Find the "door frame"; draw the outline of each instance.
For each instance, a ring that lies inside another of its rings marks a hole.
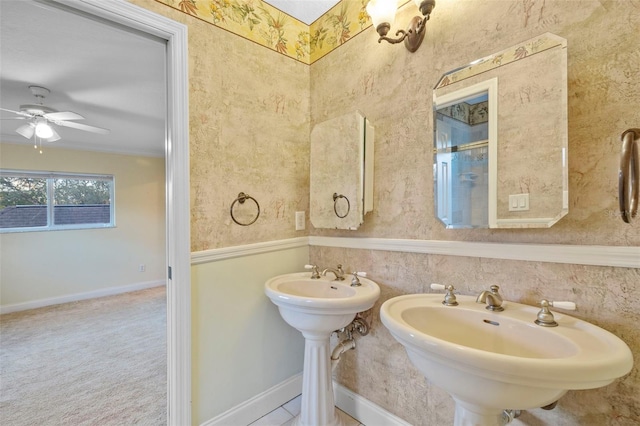
[[[51,0],[59,5],[72,11],[158,37],[167,41],[166,71],[167,75],[167,110],[165,150],[166,185],[166,257],[168,269],[167,278],[167,425],[191,425],[191,272],[189,178],[188,75],[187,26],[122,0]]]

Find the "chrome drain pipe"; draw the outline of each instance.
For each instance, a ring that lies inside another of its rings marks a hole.
[[[334,370],[339,362],[341,354],[349,350],[355,349],[356,345],[353,335],[354,331],[363,336],[367,335],[369,331],[369,326],[365,319],[360,316],[360,314],[357,314],[353,321],[348,325],[334,332],[339,336],[344,333],[346,337],[338,343],[332,352],[331,359],[331,369]]]
[[[522,414],[522,410],[505,409],[500,416],[500,425],[506,425],[512,422],[516,418]],[[550,410],[554,409],[557,405],[558,401],[556,401],[547,405],[539,408],[546,410]]]
[[[501,422],[500,420],[501,425],[506,425],[512,422],[513,420],[521,415],[521,410],[519,410],[505,409],[502,413],[500,417]]]
[[[341,355],[345,352],[356,348],[355,340],[352,338],[349,339],[346,339],[338,343],[332,352],[331,359],[331,367],[332,371],[334,371],[339,362]]]

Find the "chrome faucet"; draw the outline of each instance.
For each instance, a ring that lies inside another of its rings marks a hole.
[[[326,273],[329,272],[333,273],[335,276],[335,280],[338,281],[342,281],[345,279],[344,276],[345,273],[343,269],[341,264],[337,264],[337,269],[329,268],[324,269],[321,274],[322,276],[326,276]]]
[[[493,285],[490,287],[490,291],[483,291],[477,298],[476,303],[487,303],[486,309],[493,311],[503,311],[504,309],[502,306],[503,300],[502,296],[498,292],[499,288],[497,285]]]

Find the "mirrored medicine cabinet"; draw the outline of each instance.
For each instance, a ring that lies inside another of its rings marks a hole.
[[[567,116],[567,64],[566,39],[547,33],[444,74],[434,89],[433,101],[434,113],[434,132],[433,151],[435,216],[448,228],[548,228],[568,213]]]
[[[373,192],[374,128],[360,111],[354,111],[317,124],[313,127],[310,137],[310,220],[315,228],[341,229],[356,230],[364,223],[365,214],[373,210]]]

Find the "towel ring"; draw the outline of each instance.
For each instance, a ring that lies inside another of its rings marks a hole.
[[[640,162],[638,145],[635,140],[640,138],[640,129],[629,129],[621,134],[622,145],[619,175],[619,205],[621,217],[624,222],[629,223],[636,217],[638,209],[638,203],[640,192]]]
[[[350,210],[350,204],[349,199],[345,196],[341,194],[334,193],[333,195],[334,205],[334,211],[337,217],[340,218],[344,218],[349,214]],[[340,215],[337,210],[337,200],[342,198],[345,199],[347,203],[347,211],[344,215]]]
[[[230,209],[230,214],[233,221],[237,224],[243,226],[248,226],[254,223],[258,218],[260,214],[260,206],[256,199],[247,194],[241,191],[238,195],[237,199],[232,202]],[[251,222],[245,223],[240,222],[235,218],[233,210],[236,203],[244,204],[247,199],[249,199],[256,203],[257,211],[255,218]]]

